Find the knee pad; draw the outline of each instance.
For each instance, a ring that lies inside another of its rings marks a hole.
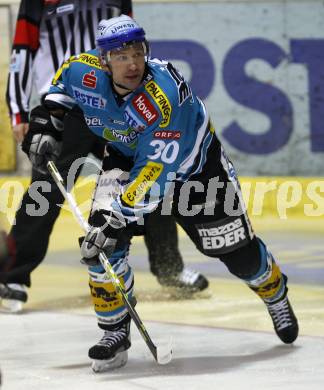
[[[236,276],[240,278],[245,280],[251,277],[257,273],[260,267],[261,259],[258,240],[255,236],[248,244],[241,248],[229,253],[225,254],[219,256],[219,258],[226,266],[231,273]]]

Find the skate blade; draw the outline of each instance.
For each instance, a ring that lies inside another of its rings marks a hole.
[[[157,346],[157,360],[158,364],[163,365],[168,364],[172,359],[172,339],[171,336],[166,344]]]
[[[113,358],[108,360],[102,360],[92,359],[92,363],[91,367],[94,372],[97,373],[109,371],[119,368],[127,364],[128,358],[128,351],[124,351],[119,353]]]
[[[5,313],[9,313],[16,314],[22,312],[23,306],[23,302],[22,302],[18,300],[14,300],[2,299],[0,302],[0,312]]]

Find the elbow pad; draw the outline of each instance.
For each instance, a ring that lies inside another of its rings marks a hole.
[[[50,135],[54,138],[59,141],[62,139],[62,130],[58,130],[52,121],[52,116],[46,107],[42,105],[39,105],[32,110],[30,114],[30,119],[29,130],[27,135],[33,136],[35,134],[43,134]]]
[[[51,160],[56,161],[62,149],[62,131],[58,131],[52,122],[50,112],[43,106],[41,105],[36,107],[31,111],[29,129],[22,143],[22,149],[28,156],[34,168],[43,173],[47,173],[47,162]]]

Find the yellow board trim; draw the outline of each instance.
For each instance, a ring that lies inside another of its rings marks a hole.
[[[7,85],[7,81],[8,63],[2,63],[0,67],[0,72],[4,76],[0,78],[0,89],[1,93],[0,98],[0,141],[0,171],[3,175],[4,172],[14,171],[16,168],[16,144],[11,127],[9,112],[7,105],[5,101],[5,97]],[[4,55],[3,57],[4,62],[8,62],[5,60],[6,56]],[[0,40],[5,41],[5,38]]]
[[[243,193],[243,197],[246,203],[251,221],[254,228],[257,232],[278,229],[283,229],[287,231],[305,231],[324,232],[324,192],[319,200],[318,205],[311,198],[312,190],[319,182],[324,189],[324,177],[240,177]],[[0,178],[0,220],[2,227],[8,230],[14,221],[16,211],[19,206],[21,198],[30,181],[29,177],[5,176]],[[64,203],[63,208],[57,221],[51,238],[50,249],[55,251],[71,249],[78,250],[78,238],[84,233],[76,222],[68,205]],[[85,218],[88,217],[91,204],[92,193],[94,188],[94,181],[87,177],[81,176],[78,180],[74,188],[73,194]],[[285,210],[286,201],[283,189],[293,182],[299,190],[300,198],[295,201],[295,205]],[[260,182],[274,189],[268,192],[263,197],[258,188]],[[314,209],[312,213],[305,214],[305,206],[307,211]],[[185,234],[180,228],[179,235]]]

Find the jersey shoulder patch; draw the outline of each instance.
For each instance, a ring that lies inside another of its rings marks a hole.
[[[77,56],[76,57],[75,62],[78,62],[92,67],[98,69],[102,70],[98,56],[90,53],[88,52],[84,53],[82,53]]]

